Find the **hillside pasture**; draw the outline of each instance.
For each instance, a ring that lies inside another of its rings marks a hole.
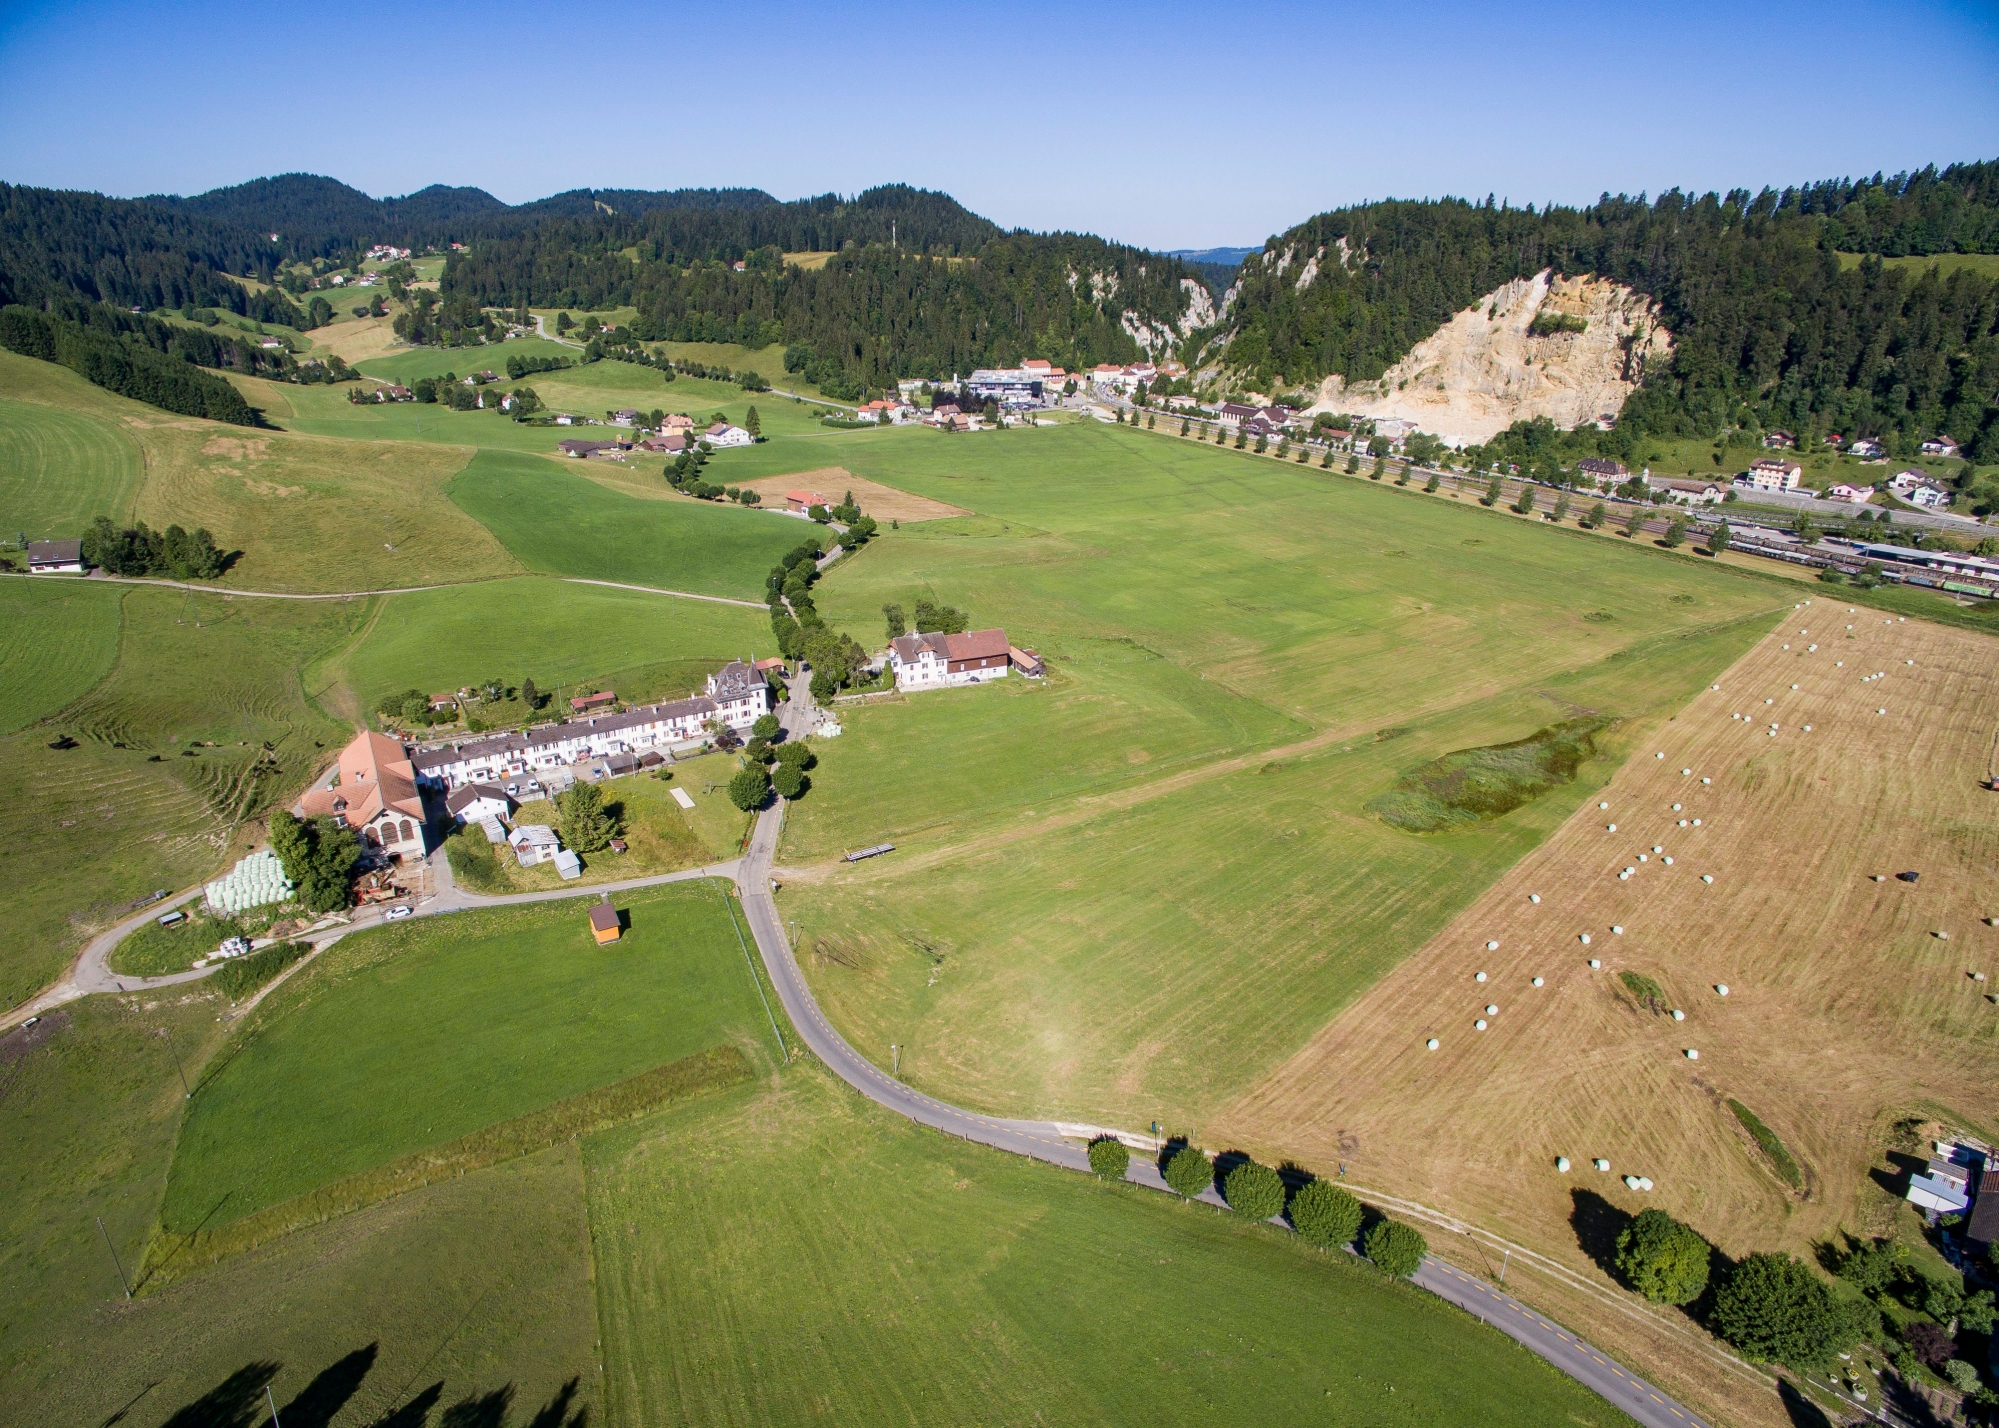
[[[116,422],[96,413],[0,396],[0,524],[10,536],[23,531],[32,539],[77,537],[100,514],[123,520],[127,516],[144,474],[138,445]],[[10,375],[13,367],[33,360],[10,355],[1,375]]]
[[[377,381],[408,385],[423,377],[440,378],[450,372],[461,378],[476,372],[491,370],[499,375],[504,390],[515,385],[534,385],[540,377],[551,374],[534,373],[516,382],[506,377],[506,362],[509,357],[577,359],[577,350],[564,344],[529,336],[511,339],[503,343],[461,347],[410,347],[353,364],[366,376]]]
[[[616,900],[630,923],[621,941],[600,947],[592,941],[583,900],[567,900],[421,919],[347,939],[317,959],[267,1000],[233,1049],[207,1072],[182,1131],[160,1219],[168,1232],[215,1231],[238,1218],[340,1179],[717,1046],[739,1043],[751,1055],[774,1056],[767,1026],[757,1038],[761,1005],[718,886],[702,882],[625,893]]]
[[[527,677],[556,699],[613,687],[627,702],[697,693],[705,676],[729,660],[772,645],[769,621],[761,611],[707,601],[684,600],[542,578],[524,577],[380,598],[356,644],[306,671],[306,684],[311,693],[356,718],[373,709],[382,697],[407,690],[450,691],[496,678],[513,688]]]
[[[1123,432],[1084,428],[886,443],[849,452],[850,469],[989,513],[909,527],[829,572],[817,598],[831,621],[878,645],[881,603],[930,596],[1044,655],[1050,676],[842,707],[843,737],[822,745],[811,794],[790,809],[781,861],[811,980],[834,1022],[861,1048],[902,1045],[901,1075],[932,1094],[1000,1112],[1192,1129],[1306,1044],[1319,1028],[1561,823],[1652,723],[1666,718],[1768,629],[1789,586],[1361,483]],[[1396,832],[1365,808],[1409,772],[1454,751],[1502,745],[1585,714],[1614,720],[1576,776],[1504,816],[1426,839]],[[888,840],[893,856],[848,868],[838,853]]]
[[[585,1148],[609,1424],[740,1425],[813,1421],[1196,1425],[1249,1416],[1274,1421],[1628,1424],[1623,1415],[1468,1315],[1338,1254],[1313,1252],[1288,1234],[1132,1187],[1114,1186],[937,1135],[858,1100],[811,1062],[799,1062],[776,1086],[755,1088],[595,1137]],[[1199,1311],[1183,1306],[1198,1285]]]
[[[112,667],[118,652],[121,588],[72,579],[24,578],[0,581],[0,734],[11,733],[59,710],[88,691]]]
[[[1974,972],[1999,977],[1999,930],[1986,926],[1999,847],[1999,796],[1987,790],[1999,687],[1989,639],[1818,598],[1813,598],[1636,745],[1637,754],[1559,829],[1214,1122],[1217,1137],[1322,1169],[1343,1161],[1350,1177],[1438,1207],[1604,1283],[1578,1228],[1579,1196],[1607,1203],[1615,1218],[1655,1205],[1692,1225],[1730,1256],[1774,1248],[1806,1255],[1840,1226],[1879,1233],[1893,1226],[1895,1171],[1879,1169],[1902,1118],[1936,1119],[1989,1138],[1997,1131],[1989,1089],[1999,1075],[1999,1014]],[[1729,1104],[1742,1102],[1796,1160],[1798,1189]],[[1644,1006],[1627,989],[1657,985],[1684,1022]],[[1627,1191],[1622,1174],[1652,1177],[1653,1194]],[[1501,1008],[1482,1034],[1471,1025],[1487,1003]],[[1555,1156],[1568,1155],[1579,1173],[1558,1175]],[[1581,1169],[1606,1156],[1612,1174]]]
[[[523,566],[541,572],[760,601],[767,572],[802,538],[798,525],[766,513],[691,500],[647,501],[615,492],[546,460],[509,452],[481,451],[444,489],[453,504],[491,531]]]

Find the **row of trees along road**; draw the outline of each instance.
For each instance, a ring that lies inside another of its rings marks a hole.
[[[1311,1179],[1288,1196],[1284,1179],[1276,1170],[1245,1157],[1226,1155],[1212,1163],[1204,1152],[1186,1143],[1170,1144],[1162,1157],[1162,1173],[1170,1189],[1191,1200],[1217,1183],[1229,1208],[1253,1222],[1284,1216],[1303,1239],[1321,1249],[1343,1248],[1358,1242],[1362,1254],[1384,1272],[1403,1278],[1414,1274],[1427,1254],[1427,1241],[1413,1227],[1381,1216],[1370,1222],[1362,1202],[1345,1188],[1323,1179]],[[1131,1152],[1113,1136],[1103,1136],[1091,1142],[1087,1150],[1093,1173],[1112,1181],[1126,1178]]]

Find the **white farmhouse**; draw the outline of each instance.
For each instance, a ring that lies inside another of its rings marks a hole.
[[[714,448],[744,447],[753,445],[755,440],[746,429],[723,422],[716,422],[703,433],[699,439]]]
[[[891,641],[889,657],[900,690],[919,690],[973,684],[1006,677],[1011,663],[1009,642],[1003,629],[990,629],[962,634],[906,634]]]

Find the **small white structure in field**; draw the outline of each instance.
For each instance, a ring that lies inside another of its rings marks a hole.
[[[1913,659],[1905,659],[1905,665],[1912,666],[1913,664]]]
[[[1697,1049],[1687,1048],[1684,1053],[1687,1060],[1698,1060],[1700,1054]]]
[[[1792,691],[1797,691],[1800,686],[1794,682],[1790,687]]]
[[[1943,940],[1948,940],[1949,936],[1948,931],[1942,930],[1937,930],[1932,934],[1936,939]]]
[[[1537,894],[1530,894],[1529,899],[1530,903],[1538,905],[1541,900],[1540,896]]]
[[[1885,707],[1877,708],[1877,715],[1885,715],[1886,711]]]
[[[1531,979],[1531,986],[1538,988],[1544,986],[1544,979],[1537,975]]]
[[[1807,724],[1803,726],[1803,732],[1813,732],[1813,725]]]
[[[1691,776],[1692,772],[1690,768],[1682,768],[1682,776]]]
[[[1599,810],[1608,810],[1609,804],[1605,801],[1600,801],[1599,806]]]
[[[1433,1052],[1439,1049],[1440,1043],[1437,1038],[1432,1037],[1425,1042],[1426,1049]]]
[[[1622,1177],[1623,1181],[1629,1189],[1636,1190],[1641,1189],[1641,1182],[1639,1177],[1628,1174]]]
[[[1498,1011],[1496,1004],[1488,1004],[1485,1009],[1488,1016],[1496,1016]]]
[[[1641,853],[1638,857],[1638,862],[1643,863],[1649,861],[1649,855]]]
[[[1583,945],[1589,945],[1591,941],[1591,935],[1586,932],[1580,934],[1580,940]]]
[[[1689,826],[1689,821],[1683,818],[1678,820],[1676,826],[1684,828]]]
[[[1617,832],[1617,826],[1614,822],[1607,825],[1607,831],[1613,833]]]
[[[1482,984],[1488,980],[1488,974],[1482,970],[1476,973],[1474,978],[1475,982]]]
[[[1601,960],[1596,958],[1590,958],[1587,965],[1593,970],[1597,970],[1601,968]]]
[[[1498,950],[1500,945],[1497,940],[1488,940],[1486,944],[1486,950],[1490,951],[1494,951]]]
[[[1685,1020],[1685,1014],[1683,1010],[1676,1008],[1671,1013],[1673,1019],[1677,1022],[1681,1022]]]
[[[1675,862],[1671,855],[1667,855],[1662,858],[1663,864],[1670,866]]]
[[[1719,691],[1719,685],[1714,683],[1711,687],[1711,691]]]
[[[1663,750],[1655,754],[1655,758],[1661,760],[1665,757]]]
[[[1715,990],[1718,995],[1724,997],[1729,996],[1729,989],[1728,984],[1715,984]]]
[[[1654,845],[1651,851],[1655,854],[1660,854],[1663,850],[1661,845]]]
[[[1570,1173],[1571,1165],[1569,1159],[1565,1156],[1558,1156],[1555,1162],[1555,1166],[1558,1172],[1564,1174]]]
[[[1592,1163],[1595,1169],[1600,1172],[1607,1172],[1611,1169],[1609,1160],[1604,1158],[1599,1157],[1594,1159]]]
[[[1614,935],[1622,935],[1624,931],[1623,925],[1613,925],[1611,929]]]
[[[1481,1032],[1487,1030],[1487,1022],[1481,1018],[1474,1021],[1474,1030]]]
[[[1714,881],[1714,876],[1705,874],[1700,877],[1704,884],[1712,884]]]
[[[1671,810],[1677,812],[1682,811],[1683,804],[1676,802],[1671,805]]]
[[[1702,785],[1710,785],[1712,781],[1710,777],[1703,776],[1701,780]]]

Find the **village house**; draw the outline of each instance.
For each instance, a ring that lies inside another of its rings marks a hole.
[[[1787,450],[1796,448],[1797,440],[1794,434],[1782,429],[1773,429],[1765,434],[1762,441],[1763,446],[1767,449]]]
[[[525,732],[494,735],[418,748],[410,757],[418,776],[426,785],[451,791],[472,783],[494,783],[621,754],[637,755],[697,746],[711,738],[711,725],[744,731],[771,708],[767,681],[749,663],[736,660],[708,679],[706,694],[537,728]]]
[[[1890,478],[1887,484],[1889,490],[1899,496],[1919,487],[1930,483],[1931,478],[1925,468],[1909,467],[1898,472]]]
[[[1871,438],[1859,438],[1848,447],[1849,454],[1862,459],[1878,459],[1884,455],[1884,449],[1879,442]]]
[[[358,735],[337,757],[337,782],[331,787],[311,789],[297,805],[299,817],[332,817],[357,833],[366,849],[398,856],[422,857],[425,852],[425,813],[414,767],[402,744],[372,730]]]
[[[688,450],[692,443],[685,431],[676,431],[648,438],[638,444],[640,449],[653,453],[661,453],[669,455],[678,455]]]
[[[1949,491],[1932,484],[1914,486],[1901,494],[1901,499],[1909,504],[1925,510],[1943,510],[1949,507],[1952,499]]]
[[[529,867],[554,860],[561,851],[559,838],[551,827],[541,824],[517,825],[508,833],[507,842],[514,851],[520,866]]]
[[[1858,486],[1842,483],[1830,486],[1824,494],[1826,499],[1856,504],[1864,504],[1870,501],[1875,491],[1874,485]]]
[[[609,414],[612,424],[623,427],[631,427],[639,425],[643,415],[634,409],[621,409]]]
[[[55,573],[82,573],[85,567],[81,558],[81,540],[61,540],[57,541],[31,541],[27,549],[30,574]]]
[[[959,634],[906,634],[891,641],[888,657],[899,688],[907,691],[973,684],[1006,677],[1012,664],[1012,649],[1002,628]]]
[[[575,697],[570,700],[572,711],[579,713],[585,713],[600,709],[606,709],[615,705],[617,697],[614,691],[607,690],[585,696]]]
[[[1235,402],[1224,402],[1218,411],[1217,418],[1222,425],[1239,427],[1244,423],[1259,417],[1261,409],[1257,407]]]
[[[695,424],[692,418],[684,414],[670,413],[663,416],[659,429],[662,433],[675,432],[690,433],[693,429]]]
[[[745,447],[753,445],[756,440],[743,428],[723,422],[715,422],[703,434],[701,440],[714,448]]]
[[[1789,491],[1797,489],[1801,482],[1802,470],[1798,463],[1774,458],[1764,458],[1752,462],[1748,470],[1735,478],[1734,485],[1757,491]]]
[[[398,384],[384,384],[375,388],[370,394],[373,400],[380,403],[413,401],[413,393],[409,387]]]
[[[459,706],[458,696],[450,693],[440,693],[429,696],[429,708],[433,714],[449,710],[455,711]]]
[[[510,818],[516,809],[515,801],[500,786],[474,783],[454,790],[446,798],[446,810],[456,824],[477,824],[489,820]]]
[[[786,511],[796,514],[808,514],[813,506],[829,508],[839,503],[833,499],[819,492],[806,490],[796,490],[785,493]]]
[[[599,458],[620,459],[631,449],[633,443],[622,441],[612,441],[604,442],[581,439],[567,439],[558,443],[558,447],[564,454],[577,459]]]
[[[1617,485],[1628,479],[1630,472],[1622,463],[1612,459],[1596,457],[1586,457],[1578,461],[1577,469],[1580,474],[1600,485],[1605,482]]]
[[[1726,490],[1717,483],[1695,479],[1653,477],[1648,479],[1648,485],[1653,489],[1664,490],[1672,500],[1688,504],[1719,504],[1725,500]]]
[[[1923,442],[1920,448],[1921,454],[1946,458],[1954,458],[1959,455],[1960,445],[1948,435],[1938,435]]]

